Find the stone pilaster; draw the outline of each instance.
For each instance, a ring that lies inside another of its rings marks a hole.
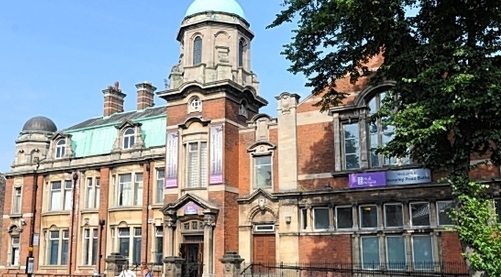
[[[203,271],[205,276],[213,276],[214,272],[214,233],[215,219],[215,215],[210,214],[206,214],[204,217],[204,248],[203,252],[204,258],[204,267]]]
[[[298,174],[297,165],[297,114],[296,109],[299,98],[298,94],[283,93],[279,96],[275,98],[278,100],[278,155],[280,158],[279,171],[278,169],[279,189],[285,191],[297,189]]]

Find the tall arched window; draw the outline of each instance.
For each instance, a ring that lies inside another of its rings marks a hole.
[[[133,146],[135,142],[135,132],[133,128],[130,127],[126,129],[125,130],[123,134],[123,149],[131,149]]]
[[[242,40],[239,41],[239,46],[238,65],[239,67],[243,67],[244,65],[244,46],[245,48],[244,41]]]
[[[202,63],[202,38],[199,36],[197,36],[194,41],[193,50],[193,65],[197,65],[201,63]]]
[[[63,138],[57,141],[55,149],[55,158],[58,159],[63,158],[65,154],[66,140]]]

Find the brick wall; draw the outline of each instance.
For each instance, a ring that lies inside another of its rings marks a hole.
[[[336,263],[352,263],[352,243],[350,233],[345,235],[334,235],[326,236],[310,235],[300,236],[299,241],[299,261],[301,264],[314,263],[327,263],[331,264]]]

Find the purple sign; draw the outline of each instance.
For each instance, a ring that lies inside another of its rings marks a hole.
[[[187,215],[193,215],[198,213],[198,206],[195,204],[191,202],[184,206],[184,214]]]
[[[386,174],[383,170],[383,172],[360,173],[349,174],[349,184],[350,188],[358,188],[377,187],[386,186]]]

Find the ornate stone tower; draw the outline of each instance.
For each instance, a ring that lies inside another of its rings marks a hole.
[[[16,151],[15,160],[13,164],[13,171],[28,170],[33,170],[33,165],[37,163],[38,161],[47,157],[52,136],[57,132],[57,127],[51,119],[42,116],[38,116],[30,119],[25,123],[19,136],[16,142]]]
[[[251,71],[251,42],[254,36],[239,4],[234,0],[195,0],[188,9],[182,22],[177,38],[180,43],[180,56],[179,63],[173,67],[169,77],[170,82],[167,89],[157,94],[167,101],[167,141],[165,205],[164,211],[166,223],[165,252],[167,256],[179,256],[191,262],[195,259],[204,266],[201,270],[205,276],[222,276],[223,270],[219,260],[225,252],[238,250],[238,207],[236,200],[239,194],[239,156],[249,154],[239,149],[239,128],[247,125],[247,121],[256,115],[261,107],[267,104],[266,100],[259,96],[257,76]]]

